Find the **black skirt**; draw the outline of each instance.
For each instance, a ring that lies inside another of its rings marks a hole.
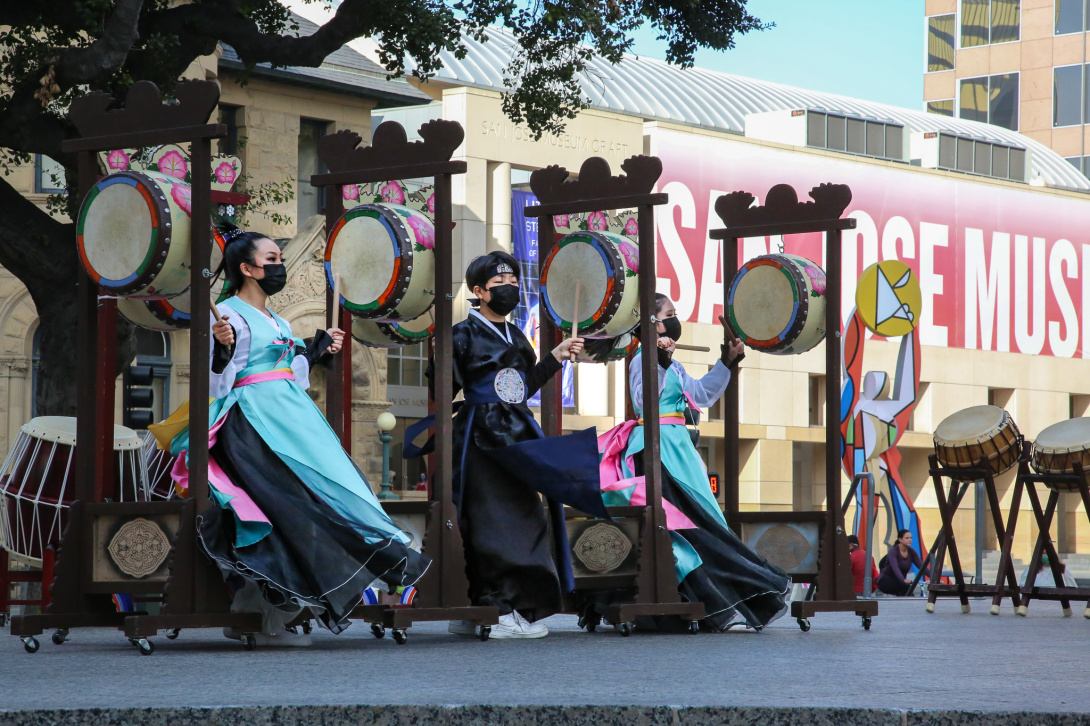
[[[362,599],[364,590],[378,578],[392,588],[414,584],[426,570],[431,560],[388,536],[347,520],[308,488],[290,468],[268,447],[238,406],[230,409],[210,453],[235,485],[247,493],[272,524],[272,531],[257,543],[240,548],[235,546],[235,518],[217,506],[202,514],[198,521],[199,545],[224,573],[229,584],[240,590],[241,578],[256,581],[270,605],[290,613],[306,607],[327,628],[337,634],[349,625],[348,617]]]

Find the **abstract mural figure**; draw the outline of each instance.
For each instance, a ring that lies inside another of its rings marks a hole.
[[[924,558],[926,554],[918,516],[899,474],[900,454],[896,445],[907,426],[919,392],[921,345],[915,329],[918,322],[921,298],[918,282],[908,266],[894,259],[867,267],[860,279],[856,297],[857,306],[849,319],[842,341],[844,376],[841,405],[842,460],[844,470],[850,478],[865,471],[874,474],[874,492],[864,480],[854,492],[859,506],[870,496],[886,504],[888,530],[907,529],[912,532],[914,545]],[[879,370],[863,374],[864,327],[883,337],[902,336],[892,387],[888,374]],[[855,529],[863,547],[869,534],[860,514],[864,507],[857,506]]]

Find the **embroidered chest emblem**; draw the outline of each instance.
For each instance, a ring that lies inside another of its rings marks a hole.
[[[500,400],[509,403],[522,403],[525,399],[525,385],[522,378],[516,370],[512,368],[505,368],[497,373],[494,382],[494,389],[497,395]]]

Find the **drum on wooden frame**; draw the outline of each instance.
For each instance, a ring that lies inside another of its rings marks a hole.
[[[434,334],[434,310],[430,309],[422,315],[411,320],[399,322],[381,322],[354,317],[351,332],[354,339],[369,347],[380,348],[398,348],[425,342]]]
[[[152,330],[163,332],[189,329],[190,325],[190,314],[191,306],[188,288],[183,292],[169,299],[120,298],[117,302],[119,312],[133,324]],[[225,242],[221,233],[214,229],[210,270],[218,269],[222,261]],[[221,273],[211,280],[210,292],[212,298],[218,301],[222,300],[225,287],[225,276]]]
[[[743,265],[732,281],[728,297],[728,317],[735,332],[746,345],[758,351],[779,355],[796,354],[811,350],[825,338],[825,306],[826,276],[821,267],[806,258],[785,254],[772,254],[754,258]]]
[[[75,498],[73,490],[76,435],[76,419],[72,417],[37,417],[21,427],[14,443],[0,469],[0,546],[38,566],[47,545],[58,543],[64,530],[67,509]],[[113,490],[104,492],[105,497],[114,501],[147,501],[148,485],[139,436],[133,430],[115,424],[114,433]]]
[[[1032,447],[1031,465],[1038,474],[1060,474],[1075,473],[1074,463],[1079,463],[1085,470],[1090,470],[1090,418],[1082,417],[1062,421],[1047,427],[1039,433]],[[1056,482],[1046,482],[1047,487],[1061,491],[1078,491],[1078,487],[1074,483]]]
[[[171,297],[184,291],[190,284],[190,252],[191,214],[190,185],[174,177],[161,173],[122,171],[103,177],[90,189],[83,201],[77,221],[77,243],[81,260],[92,279],[101,287],[117,294],[156,298]]]
[[[636,243],[619,234],[595,231],[582,231],[569,234],[558,241],[546,259],[541,269],[540,294],[544,308],[555,326],[570,333],[575,313],[579,314],[578,329],[580,336],[591,338],[615,338],[632,331],[639,324],[639,255]],[[575,311],[575,296],[576,280],[580,286],[579,309]]]
[[[418,317],[430,308],[434,299],[434,252],[435,231],[431,220],[421,211],[400,205],[375,203],[360,205],[345,212],[330,232],[325,253],[325,266],[328,283],[332,289],[335,274],[340,274],[343,306],[359,318],[383,321],[407,321]]]
[[[956,471],[950,477],[959,481],[974,481],[977,477],[973,474],[957,475],[956,470],[976,469],[983,458],[994,476],[1004,473],[1017,464],[1021,448],[1022,437],[1017,426],[1007,411],[996,406],[982,405],[961,410],[943,419],[934,432],[934,445],[937,458],[943,467]]]

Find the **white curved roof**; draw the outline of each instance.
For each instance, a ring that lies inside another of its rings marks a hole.
[[[683,69],[655,59],[626,55],[620,64],[612,65],[600,58],[593,58],[579,83],[593,108],[675,123],[743,133],[747,114],[785,109],[818,108],[892,120],[912,131],[950,131],[958,134],[995,140],[1031,150],[1031,178],[1051,187],[1090,191],[1090,181],[1055,151],[1027,137],[1001,127],[763,81],[700,68]],[[504,90],[503,75],[516,44],[513,34],[505,28],[489,28],[489,42],[481,43],[468,36],[461,38],[468,51],[465,58],[457,59],[449,50],[440,53],[444,66],[437,74],[436,79],[462,85]]]

